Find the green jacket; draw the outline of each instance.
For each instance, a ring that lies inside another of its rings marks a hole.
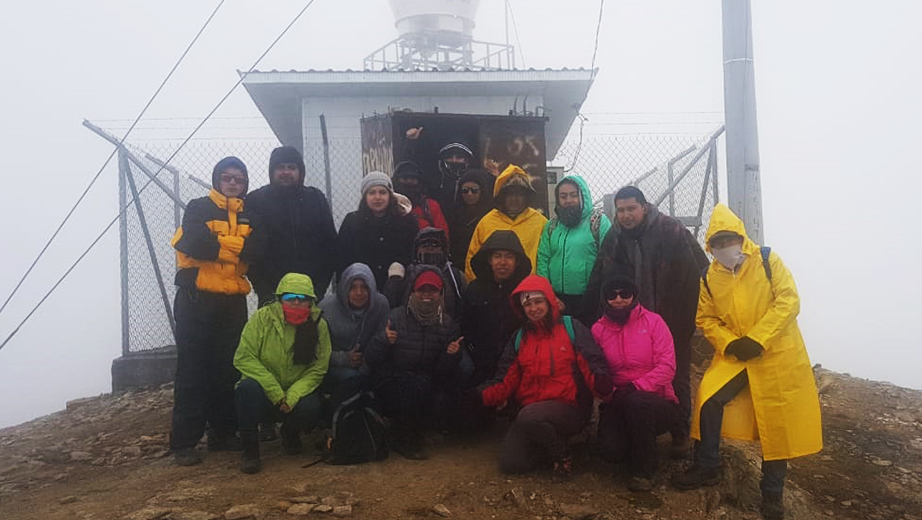
[[[314,392],[320,385],[328,369],[331,352],[331,342],[327,323],[321,316],[322,312],[317,303],[313,306],[310,319],[317,322],[319,330],[319,343],[317,347],[317,359],[309,365],[294,365],[292,348],[295,337],[295,327],[285,321],[281,303],[276,301],[258,309],[245,325],[233,363],[244,379],[252,379],[260,383],[268,399],[274,404],[278,404],[284,396],[288,405],[293,408],[301,398]],[[315,297],[313,284],[310,278],[304,274],[290,273],[282,278],[276,291],[277,295],[285,292],[304,294]]]
[[[579,295],[584,293],[602,241],[611,227],[611,223],[600,209],[594,211],[590,190],[584,179],[576,175],[570,175],[562,179],[558,186],[565,181],[571,181],[579,187],[581,198],[582,219],[574,228],[566,227],[556,216],[548,222],[542,231],[538,249],[536,274],[549,279],[556,294]]]

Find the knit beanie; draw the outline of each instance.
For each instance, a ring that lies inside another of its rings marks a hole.
[[[301,154],[296,148],[289,146],[283,146],[274,149],[270,155],[269,168],[270,184],[271,182],[273,173],[276,167],[280,164],[297,164],[300,174],[300,179],[303,184],[305,176],[305,165]]]
[[[377,171],[368,173],[363,179],[361,186],[361,192],[363,196],[367,193],[370,188],[377,186],[384,186],[389,192],[393,192],[393,187],[390,179],[385,173]]]
[[[248,183],[248,172],[246,166],[239,158],[233,156],[229,156],[220,160],[214,167],[212,177],[212,185],[214,189],[220,191],[219,186],[220,175],[228,168],[235,168],[240,170],[247,178],[243,191],[240,198],[247,193]]]

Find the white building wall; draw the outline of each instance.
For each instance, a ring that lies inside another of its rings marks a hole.
[[[329,142],[331,174],[333,215],[338,226],[347,213],[357,209],[360,197],[360,185],[363,174],[362,167],[360,121],[362,117],[387,112],[389,108],[396,109],[408,108],[416,112],[432,112],[436,106],[441,113],[465,113],[472,114],[507,115],[516,102],[515,96],[493,96],[471,97],[446,96],[442,97],[427,96],[419,97],[306,98],[302,100],[302,121],[304,157],[307,171],[306,183],[325,191],[323,144],[319,116],[325,114]],[[542,96],[529,96],[529,106],[538,106],[543,104]]]

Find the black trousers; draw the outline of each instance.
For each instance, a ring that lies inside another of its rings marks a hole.
[[[585,415],[579,407],[559,401],[541,401],[523,407],[507,432],[502,445],[500,457],[500,470],[505,473],[519,473],[531,470],[544,459],[548,458],[552,461],[558,461],[567,456],[567,439],[581,431],[585,425]]]
[[[244,379],[238,384],[236,390],[236,405],[240,436],[245,441],[258,442],[258,425],[263,421],[282,422],[282,434],[298,433],[311,430],[319,421],[321,414],[321,399],[317,392],[302,397],[288,413],[284,413],[266,397],[264,390],[256,380]]]
[[[234,405],[234,387],[240,375],[233,365],[233,360],[247,316],[245,295],[225,295],[183,288],[178,288],[174,304],[176,324],[177,362],[174,387],[174,402],[170,442],[171,450],[193,449],[203,435],[207,425],[212,438],[233,436],[237,426]]]
[[[657,436],[670,430],[679,415],[679,405],[652,393],[637,390],[612,402],[601,405],[598,432],[599,447],[602,458],[613,463],[628,461],[631,475],[651,479],[655,476],[658,466],[658,457],[656,443]]]
[[[409,373],[398,373],[376,381],[374,388],[377,406],[383,415],[393,419],[392,433],[397,443],[422,444],[421,422],[429,410],[434,399],[433,394],[436,388],[432,378],[425,374]]]
[[[721,427],[724,406],[749,385],[748,374],[745,370],[732,379],[703,404],[700,413],[700,428],[701,440],[695,444],[695,463],[701,467],[712,468],[718,467],[720,462],[719,451]],[[759,485],[763,494],[781,494],[783,490],[784,480],[786,476],[787,460],[777,460],[767,461],[763,460],[761,467],[763,476]]]
[[[676,370],[672,385],[675,394],[679,401],[676,419],[670,429],[673,439],[680,438],[685,438],[689,437],[692,400],[690,384],[691,342],[691,337],[681,338],[675,337],[674,342],[676,365]]]

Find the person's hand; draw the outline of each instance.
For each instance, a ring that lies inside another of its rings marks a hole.
[[[363,354],[358,350],[360,345],[356,345],[349,355],[349,366],[352,368],[358,368],[362,365],[363,359]]]
[[[725,355],[732,355],[744,362],[762,355],[764,348],[757,342],[746,336],[734,340],[729,343],[725,350]]]
[[[486,158],[483,162],[484,165],[484,169],[488,171],[493,177],[498,177],[501,173],[500,167],[500,163],[490,158]]]
[[[419,138],[423,128],[422,126],[418,127],[410,128],[406,131],[405,135],[408,140],[416,140]]]
[[[617,387],[612,395],[612,401],[620,400],[624,398],[631,393],[637,390],[633,383],[626,383],[628,384]]]
[[[446,351],[450,355],[457,354],[460,350],[461,344],[465,338],[462,336],[457,339],[449,344]]]
[[[398,336],[397,332],[391,328],[392,324],[390,320],[387,321],[385,332],[388,343],[392,345],[396,343]]]
[[[287,413],[291,412],[291,408],[288,404],[286,398],[283,397],[279,404],[279,408],[282,412],[287,414]]]

